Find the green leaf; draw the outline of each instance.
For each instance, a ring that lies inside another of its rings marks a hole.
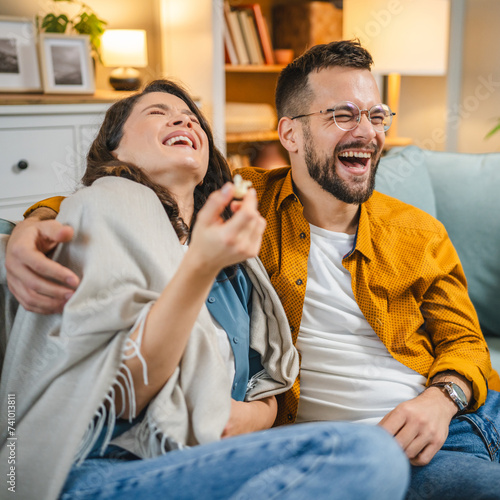
[[[63,14],[56,16],[52,13],[45,15],[42,21],[42,28],[45,32],[52,33],[65,33],[69,20],[67,16]]]
[[[500,131],[500,119],[498,123],[492,130],[491,130],[486,134],[485,139],[487,139],[489,138],[499,131]]]

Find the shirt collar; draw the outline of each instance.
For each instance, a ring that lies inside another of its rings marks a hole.
[[[374,259],[374,251],[371,236],[369,209],[370,200],[369,200],[361,205],[359,220],[352,253],[357,250],[370,260]],[[299,199],[295,193],[293,188],[292,173],[292,169],[290,168],[281,187],[278,198],[277,209],[279,210],[284,200],[290,197],[300,203]]]
[[[293,189],[292,175],[292,171],[291,166],[288,172],[281,187],[278,198],[277,207],[279,211],[284,200],[291,196],[291,197],[297,201],[299,200]]]
[[[370,260],[374,259],[374,250],[371,235],[371,229],[370,225],[371,223],[369,213],[369,204],[370,200],[369,200],[361,205],[358,226],[355,239],[354,250],[357,250]]]

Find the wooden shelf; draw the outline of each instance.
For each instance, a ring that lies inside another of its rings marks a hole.
[[[284,65],[273,65],[225,65],[225,71],[228,73],[280,73],[285,66]]]
[[[279,136],[277,131],[269,131],[265,132],[258,132],[236,133],[226,133],[226,143],[231,144],[249,142],[266,142],[277,141],[279,140]]]
[[[102,103],[111,103],[133,94],[133,92],[124,91],[102,90],[96,90],[95,94],[82,95],[84,94],[59,94],[25,93],[0,93],[0,105],[57,104],[78,104],[82,103],[86,104],[91,103],[95,104]]]

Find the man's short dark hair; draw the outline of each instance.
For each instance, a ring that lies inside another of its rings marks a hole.
[[[311,72],[336,66],[357,68],[370,70],[373,60],[369,52],[361,46],[359,40],[344,40],[314,46],[283,69],[278,80],[275,97],[278,118],[285,116],[294,116],[305,112],[305,107],[313,98],[312,91],[308,84],[308,77]]]

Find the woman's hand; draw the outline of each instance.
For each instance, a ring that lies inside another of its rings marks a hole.
[[[241,434],[263,430],[269,428],[273,425],[277,412],[277,403],[274,395],[263,399],[250,402],[243,402],[231,400],[231,412],[230,417],[221,436],[223,438],[234,436]]]
[[[218,272],[225,267],[235,264],[258,255],[266,224],[265,220],[258,211],[256,193],[254,189],[249,189],[242,201],[232,201],[235,189],[233,183],[226,183],[222,189],[211,194],[202,210],[198,213],[196,224],[194,228],[188,253],[191,253],[203,269]],[[230,220],[224,221],[221,214],[229,203],[234,213]]]

